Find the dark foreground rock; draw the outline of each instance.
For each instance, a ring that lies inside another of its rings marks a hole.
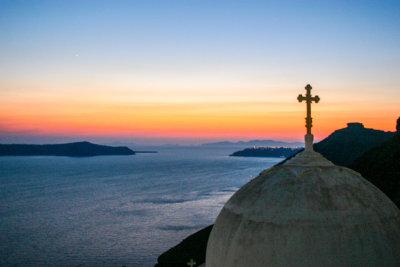
[[[0,144],[0,156],[59,156],[82,157],[92,156],[109,155],[133,155],[136,153],[130,149],[126,147],[115,147],[93,144],[89,142],[80,142],[61,144],[32,145],[30,144]]]
[[[154,267],[188,267],[187,263],[192,259],[197,263],[196,267],[205,262],[205,257],[208,238],[212,229],[213,224],[191,235],[174,247],[165,252],[158,257],[158,262]]]

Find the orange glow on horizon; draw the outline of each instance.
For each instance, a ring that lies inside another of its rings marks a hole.
[[[9,132],[29,132],[39,135],[57,135],[117,137],[170,138],[213,138],[242,140],[251,139],[273,139],[302,141],[305,133],[304,121],[305,113],[305,105],[298,103],[294,99],[291,103],[275,101],[273,102],[251,101],[171,103],[132,103],[113,101],[60,101],[29,101],[11,102],[4,104],[0,107],[0,123],[3,129]],[[395,106],[388,106],[376,108],[366,107],[362,105],[355,106],[350,104],[342,105],[339,110],[334,103],[326,103],[313,105],[313,131],[316,140],[321,140],[337,129],[346,127],[346,123],[355,121],[364,123],[365,127],[379,129],[387,131],[394,131],[397,111]]]

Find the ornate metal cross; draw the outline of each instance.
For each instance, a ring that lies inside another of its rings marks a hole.
[[[187,264],[188,266],[193,267],[196,265],[196,261],[195,263],[192,258]]]
[[[315,103],[318,103],[320,100],[319,96],[312,97],[310,92],[312,88],[310,84],[307,84],[307,86],[305,88],[307,92],[306,91],[306,96],[299,94],[298,98],[297,98],[299,102],[303,102],[301,101],[305,100],[307,104],[307,113],[306,122],[307,134],[311,134],[312,121],[311,112],[311,105],[312,101],[315,101]]]
[[[305,118],[306,122],[307,133],[305,137],[306,145],[306,150],[313,150],[312,146],[313,138],[312,134],[311,133],[312,122],[311,111],[311,104],[313,100],[317,104],[320,100],[319,96],[312,97],[310,92],[312,88],[310,84],[307,84],[306,88],[305,86],[306,91],[306,95],[304,96],[300,94],[299,94],[298,98],[297,98],[299,102],[301,102],[305,99],[307,106],[307,117]]]

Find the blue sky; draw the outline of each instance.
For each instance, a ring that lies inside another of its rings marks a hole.
[[[400,33],[400,1],[394,1],[132,1],[0,1],[0,31],[3,37],[1,44],[1,57],[10,64],[18,65],[24,62],[26,58],[40,64],[62,64],[65,69],[81,63],[93,64],[93,69],[104,68],[111,69],[107,64],[123,65],[134,68],[150,64],[160,68],[170,68],[196,70],[206,69],[210,66],[230,69],[229,65],[251,65],[250,70],[256,68],[280,68],[284,65],[292,65],[301,73],[315,66],[334,68],[362,67],[372,61],[378,64],[380,60],[390,61],[387,67],[398,67],[395,62],[399,57]],[[76,56],[80,57],[77,64]]]

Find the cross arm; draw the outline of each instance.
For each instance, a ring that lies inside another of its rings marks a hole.
[[[299,94],[297,98],[298,101],[301,102],[304,100],[307,100],[307,98],[303,96],[300,94]]]

